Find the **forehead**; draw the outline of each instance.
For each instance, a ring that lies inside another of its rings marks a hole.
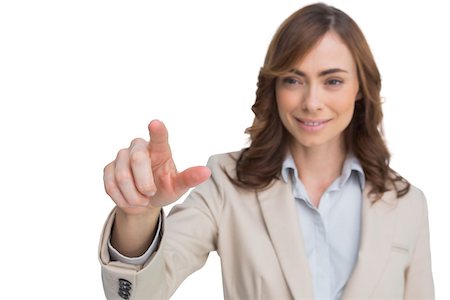
[[[314,72],[334,68],[340,68],[350,72],[356,72],[356,65],[350,51],[346,45],[336,33],[332,32],[328,32],[321,38],[303,58],[296,63],[294,67],[306,72]]]

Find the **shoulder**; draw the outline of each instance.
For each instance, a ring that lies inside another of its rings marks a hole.
[[[212,155],[208,160],[207,165],[211,172],[210,178],[201,184],[194,188],[189,197],[184,201],[187,203],[194,201],[207,203],[208,208],[215,207],[214,211],[221,212],[225,205],[230,205],[231,202],[237,202],[248,195],[254,195],[254,194],[238,186],[233,182],[236,177],[236,162],[239,158],[241,151],[232,152]]]
[[[391,205],[396,206],[408,207],[413,208],[410,206],[422,206],[426,203],[426,199],[424,194],[421,189],[416,186],[412,184],[404,177],[400,174],[394,170],[390,169],[389,174],[389,178],[396,179],[395,181],[390,181],[385,183],[388,191],[382,194],[381,200]],[[372,189],[372,183],[368,182],[368,187]]]
[[[406,197],[412,199],[416,199],[416,201],[425,201],[425,196],[422,190],[415,186],[411,184],[408,193],[403,197]],[[400,199],[402,199],[401,197]]]
[[[230,152],[212,155],[208,160],[208,161],[207,165],[214,166],[219,166],[219,165],[224,167],[227,166],[234,166],[242,151],[233,151],[235,152]]]
[[[381,201],[396,207],[398,206],[402,208],[409,209],[416,209],[421,207],[426,204],[426,199],[424,194],[421,189],[420,189],[414,185],[409,183],[405,180],[406,181],[399,181],[395,183],[395,187],[392,183],[388,185],[389,190],[383,194],[380,200]],[[407,188],[407,183],[409,186],[407,193],[402,196],[397,196],[397,190],[401,190]]]
[[[240,156],[242,151],[231,152],[218,154],[213,155],[208,159],[207,166],[211,171],[213,177],[220,176],[226,176],[226,175],[234,177],[235,173],[236,163]]]
[[[411,184],[408,192],[403,196],[397,199],[397,207],[395,215],[396,223],[396,228],[394,236],[395,241],[399,244],[404,245],[412,252],[415,247],[420,237],[421,233],[428,232],[428,207],[426,198],[422,190]]]
[[[395,209],[393,210],[387,209],[395,214],[399,231],[405,238],[410,237],[410,241],[414,240],[421,227],[428,218],[427,200],[422,190],[411,184],[407,193],[401,197],[397,197],[395,189],[385,193],[380,201],[390,204],[387,207]]]
[[[426,197],[422,190],[415,186],[411,184],[408,193],[398,199],[398,205],[402,207],[404,211],[416,212],[415,213],[418,217],[426,213],[427,209]]]
[[[379,200],[372,198],[370,199],[375,200],[372,204],[377,204],[376,206],[386,207],[388,210],[393,209],[398,214],[398,218],[404,220],[414,223],[422,218],[427,214],[427,200],[422,190],[405,180],[395,182],[395,186],[391,183],[387,185],[389,190],[384,193]],[[407,188],[407,192],[403,196],[398,196],[397,191]],[[371,183],[369,182],[366,187],[368,192],[371,187]],[[395,174],[399,176],[397,172]]]
[[[242,150],[236,151],[212,155],[208,160],[207,167],[211,170],[211,175],[209,179],[205,184],[208,185],[213,186],[220,191],[222,195],[235,196],[243,197],[249,193],[255,192],[251,189],[247,189],[237,184],[237,180],[236,165],[239,158],[242,153]]]

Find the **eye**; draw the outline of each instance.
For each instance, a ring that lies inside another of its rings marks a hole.
[[[343,82],[342,80],[336,79],[330,79],[326,81],[326,85],[337,86],[337,85],[341,85]]]
[[[282,83],[286,85],[299,85],[303,83],[299,80],[295,78],[291,77],[286,77],[282,78]]]

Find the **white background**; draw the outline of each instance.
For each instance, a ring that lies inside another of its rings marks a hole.
[[[169,129],[172,148],[179,169],[204,163],[211,154],[241,149],[247,141],[242,131],[252,123],[251,106],[254,100],[257,75],[271,38],[279,24],[294,11],[308,3],[304,1],[99,1],[95,0],[61,1],[0,1],[0,216],[2,299],[104,299],[96,250],[103,223],[113,204],[103,190],[102,175],[104,165],[113,159],[120,148],[127,147],[133,137],[147,137],[147,123],[154,118],[162,119]],[[433,265],[437,299],[450,299],[448,286],[449,254],[448,231],[450,227],[448,182],[450,166],[449,154],[449,54],[448,31],[450,23],[444,1],[333,1],[327,2],[345,11],[360,25],[370,44],[382,75],[386,137],[393,155],[392,166],[426,193],[429,203]],[[222,299],[220,268],[217,255],[213,253],[206,266],[186,280],[172,299]]]

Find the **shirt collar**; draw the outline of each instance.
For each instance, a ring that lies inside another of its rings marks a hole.
[[[357,173],[361,189],[363,191],[365,184],[365,177],[363,169],[359,161],[353,153],[349,153],[346,158],[343,165],[342,171],[336,186],[337,190],[341,188],[349,178],[353,171]],[[293,157],[289,151],[283,163],[281,172],[282,178],[285,182],[288,182],[290,176],[292,176],[291,179],[298,179],[298,173]]]

